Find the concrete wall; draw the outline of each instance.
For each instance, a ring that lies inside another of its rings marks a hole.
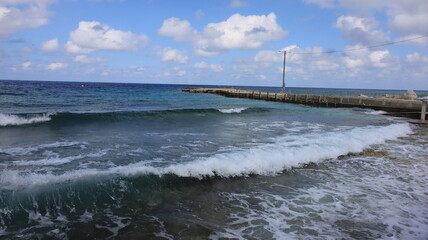
[[[228,97],[245,98],[291,103],[325,107],[349,107],[370,108],[379,110],[383,110],[391,112],[420,112],[421,110],[422,102],[417,100],[408,100],[364,97],[348,97],[328,96],[308,95],[286,94],[255,91],[251,91],[227,88],[188,88],[182,90],[186,92],[197,93],[211,93],[221,95]]]

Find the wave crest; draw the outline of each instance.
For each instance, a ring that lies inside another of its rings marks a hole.
[[[0,187],[13,189],[33,185],[41,185],[88,178],[112,175],[130,176],[147,174],[162,175],[172,174],[181,177],[194,177],[199,179],[216,176],[225,177],[248,176],[252,174],[263,175],[276,175],[285,170],[311,163],[317,163],[327,159],[331,159],[352,152],[359,152],[373,144],[381,144],[388,140],[392,140],[412,133],[409,123],[400,123],[386,126],[371,126],[330,132],[278,137],[273,144],[263,144],[256,147],[225,153],[216,154],[210,157],[202,158],[185,163],[179,163],[164,167],[156,167],[150,166],[144,161],[128,165],[112,167],[108,169],[81,169],[69,171],[59,175],[48,173],[21,172],[14,170],[4,170],[0,176]]]
[[[15,126],[38,123],[45,122],[58,125],[73,125],[88,122],[103,122],[129,120],[149,117],[153,118],[178,117],[183,116],[205,114],[211,114],[213,115],[227,113],[250,113],[267,112],[272,109],[266,108],[233,108],[227,109],[205,108],[199,109],[177,109],[157,110],[135,111],[92,112],[68,112],[46,113],[37,113],[19,114],[15,115],[11,114],[0,114],[0,126]]]
[[[245,107],[243,108],[238,108],[222,109],[218,109],[220,112],[225,113],[241,113],[241,112],[246,110],[249,108],[245,108]]]
[[[30,124],[44,122],[50,121],[51,119],[51,114],[43,113],[45,114],[34,114],[27,116],[23,116],[11,114],[4,114],[0,113],[0,126],[16,126]]]

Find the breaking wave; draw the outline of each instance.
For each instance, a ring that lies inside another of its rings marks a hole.
[[[4,170],[0,177],[0,186],[7,189],[12,189],[37,185],[41,185],[89,178],[112,175],[127,176],[135,176],[147,174],[152,174],[161,176],[170,174],[180,177],[194,177],[199,179],[216,176],[221,177],[226,177],[248,176],[253,174],[262,175],[276,175],[285,170],[311,163],[317,163],[326,159],[331,159],[352,152],[359,152],[373,144],[381,144],[389,140],[412,133],[409,123],[398,123],[386,126],[372,126],[328,132],[286,136],[277,137],[274,143],[262,144],[252,148],[236,150],[231,152],[221,153],[187,162],[175,164],[163,167],[154,167],[143,161],[128,165],[111,167],[107,169],[87,169],[71,170],[59,175],[48,173],[22,172],[17,170]]]
[[[228,109],[218,109],[220,112],[225,113],[241,113],[243,111],[249,109],[247,108],[232,108]]]
[[[203,109],[177,109],[149,111],[130,111],[108,112],[69,112],[47,113],[43,113],[35,114],[37,113],[23,114],[0,114],[0,126],[15,126],[47,122],[57,125],[66,124],[76,124],[84,122],[116,121],[129,120],[148,117],[152,118],[157,117],[163,118],[168,117],[175,117],[192,115],[207,114],[240,113],[247,113],[268,112],[273,109],[267,108],[238,108],[224,109],[207,108]]]
[[[30,124],[44,122],[50,121],[51,119],[51,114],[46,113],[42,114],[32,114],[24,116],[24,115],[4,114],[0,113],[0,126],[14,126]]]

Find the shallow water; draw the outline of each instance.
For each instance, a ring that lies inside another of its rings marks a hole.
[[[387,117],[376,111],[356,109],[330,109],[244,99],[227,98],[208,94],[192,94],[179,91],[182,86],[165,85],[111,84],[82,83],[0,82],[2,91],[15,94],[0,95],[0,238],[19,238],[90,239],[97,238],[144,239],[150,238],[169,239],[209,238],[262,239],[426,239],[428,232],[427,150],[428,136],[426,127],[410,125],[402,119]]]

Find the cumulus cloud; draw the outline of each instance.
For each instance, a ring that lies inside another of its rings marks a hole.
[[[106,60],[102,58],[90,58],[85,55],[77,55],[79,56],[75,56],[73,60],[76,62],[84,64],[91,64],[102,63],[106,62]]]
[[[417,34],[424,35],[428,35],[428,28],[425,26],[428,21],[428,1],[424,0],[411,0],[407,1],[403,0],[361,0],[357,1],[353,0],[305,0],[305,2],[318,5],[323,8],[329,7],[331,8],[336,7],[340,7],[352,10],[358,13],[364,12],[383,11],[385,12],[388,18],[388,22],[391,29],[395,30],[404,35],[413,35]]]
[[[172,37],[174,41],[191,41],[194,36],[198,35],[197,31],[192,29],[190,22],[173,17],[168,19],[164,20],[163,24],[159,30],[158,31],[159,35]]]
[[[52,63],[47,66],[47,69],[50,70],[54,71],[60,69],[66,68],[67,66],[67,64],[60,62],[55,62],[57,63]]]
[[[160,59],[163,62],[167,62],[175,64],[185,64],[187,63],[189,58],[185,52],[175,49],[168,47],[166,48],[158,48],[156,52],[156,54]]]
[[[213,56],[231,49],[255,49],[261,47],[265,41],[282,39],[287,33],[276,23],[276,16],[273,12],[268,15],[261,15],[243,16],[239,14],[235,14],[225,21],[217,23],[211,23],[205,26],[202,32],[197,31],[193,29],[188,21],[175,18],[166,19],[161,27],[158,31],[159,35],[172,37],[174,41],[185,41],[192,42],[195,54],[206,57]]]
[[[304,81],[315,81],[318,79],[330,79],[326,82],[333,81],[344,83],[352,79],[365,77],[365,81],[369,81],[375,76],[377,77],[394,76],[402,66],[399,57],[392,56],[388,50],[372,50],[365,48],[361,45],[346,46],[343,54],[330,54],[320,47],[315,47],[301,48],[295,45],[291,45],[281,49],[287,51],[286,72],[287,78],[296,79],[300,79]],[[253,76],[264,75],[269,79],[280,78],[282,71],[283,54],[281,52],[264,50],[258,52],[255,56],[249,59],[243,59],[235,62],[232,70],[244,74],[248,77]],[[419,63],[424,60],[418,55],[408,55],[408,61],[414,61]],[[345,51],[352,49],[362,49],[357,51]],[[277,69],[272,72],[272,68]]]
[[[57,38],[53,39],[52,39],[45,42],[41,45],[41,49],[44,51],[46,51],[50,52],[59,50],[59,42]]]
[[[369,58],[373,64],[374,66],[379,67],[386,67],[389,65],[388,62],[383,61],[389,56],[389,51],[387,50],[382,50],[380,51],[375,51],[371,53],[370,52]]]
[[[67,52],[74,54],[88,53],[99,50],[124,51],[134,51],[140,48],[145,47],[148,41],[148,37],[145,34],[137,35],[129,31],[124,31],[113,29],[109,26],[95,21],[87,22],[89,21],[80,21],[78,28],[70,33],[70,37],[68,41],[65,45]]]
[[[36,28],[48,24],[48,18],[52,13],[48,11],[47,6],[51,1],[35,0],[5,0],[0,2],[0,40],[6,39],[11,35],[17,32],[28,29]],[[23,6],[25,7],[16,7],[17,5]]]
[[[384,43],[390,41],[386,34],[379,30],[372,30],[378,26],[378,23],[373,19],[356,17],[354,16],[340,16],[336,22],[335,27],[339,28],[342,32],[342,36],[348,39],[352,42],[367,45],[379,44]]]
[[[209,64],[205,62],[201,61],[203,62],[199,62],[195,64],[194,63],[194,68],[201,69],[209,69],[215,72],[220,72],[224,71],[224,66],[222,65],[213,64]]]

